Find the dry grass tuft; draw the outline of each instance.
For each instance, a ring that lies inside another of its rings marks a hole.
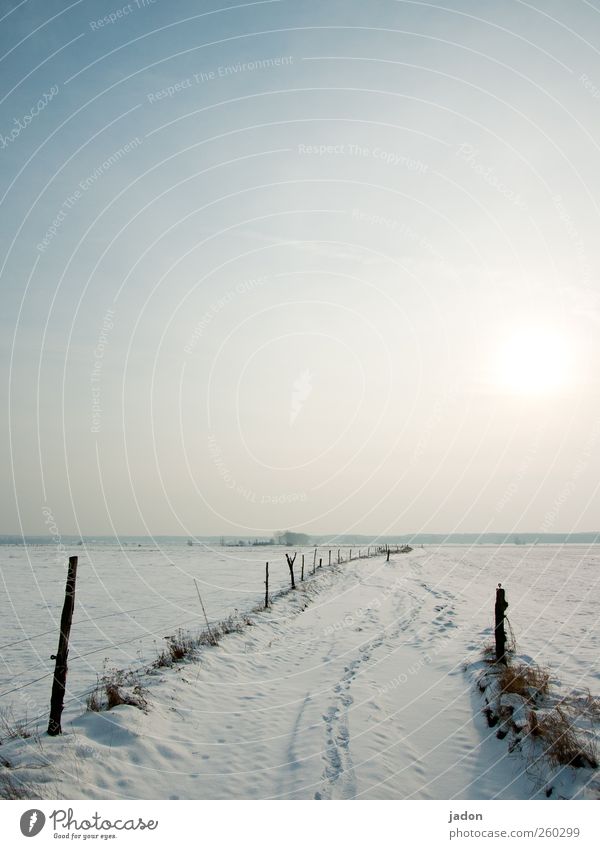
[[[592,724],[600,722],[600,698],[592,696],[590,690],[586,689],[582,694],[571,694],[561,699],[559,706],[564,710],[572,714],[577,717],[583,717],[589,720]]]
[[[11,709],[0,710],[0,744],[5,741],[19,738],[26,739],[32,737],[32,733],[28,727],[28,720],[27,715],[21,719],[16,719]]]
[[[516,694],[529,701],[533,700],[539,695],[547,695],[549,688],[549,673],[545,670],[536,665],[520,664],[505,666],[498,675],[498,682],[501,693]]]
[[[34,786],[26,782],[19,780],[9,773],[0,773],[0,799],[7,800],[17,800],[40,799],[39,793]]]
[[[194,642],[192,638],[179,629],[176,634],[167,638],[167,650],[172,662],[180,661],[193,652],[194,646]]]
[[[581,736],[571,722],[563,710],[559,706],[539,719],[535,711],[531,711],[529,718],[530,735],[540,739],[545,747],[545,755],[553,766],[569,766],[579,768],[588,767],[594,769],[598,767],[598,762],[596,748],[592,740]]]
[[[119,705],[130,705],[144,711],[147,707],[146,691],[134,674],[123,670],[113,668],[105,671],[94,690],[86,698],[87,711],[98,712],[105,709],[109,710]]]
[[[102,702],[100,694],[99,687],[98,687],[88,695],[86,699],[86,707],[88,711],[95,712],[99,712],[102,708]]]
[[[234,617],[231,615],[220,622],[217,627],[218,629],[219,635],[226,635],[232,633],[239,633],[243,631],[243,624]]]
[[[492,642],[488,642],[483,645],[481,652],[484,660],[489,663],[495,662],[495,644]]]
[[[252,620],[247,616],[240,618],[231,615],[223,620],[194,634],[179,629],[176,634],[166,637],[167,647],[159,652],[151,667],[153,669],[168,667],[193,655],[199,647],[208,646],[217,646],[223,636],[233,633],[241,633],[245,627],[253,624]]]

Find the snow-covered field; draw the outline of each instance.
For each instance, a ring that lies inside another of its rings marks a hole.
[[[67,708],[62,738],[5,742],[0,753],[11,763],[13,776],[36,785],[41,794],[69,798],[520,798],[543,797],[542,789],[519,752],[512,753],[487,725],[470,671],[480,660],[481,645],[491,639],[495,584],[501,581],[507,592],[509,616],[520,654],[550,668],[554,688],[564,694],[586,688],[600,695],[598,666],[600,550],[591,546],[452,547],[416,549],[412,553],[358,560],[318,572],[295,592],[280,598],[270,611],[251,614],[254,624],[202,651],[198,659],[142,676],[149,693],[147,712],[124,704],[108,712],[84,713],[76,701]],[[122,642],[142,627],[155,634],[113,650],[110,659],[120,666],[137,665],[176,624],[201,625],[193,578],[199,579],[208,614],[215,619],[235,609],[248,610],[261,600],[264,561],[269,558],[273,580],[284,586],[288,577],[282,549],[242,551],[254,562],[231,561],[232,549],[211,554],[181,547],[177,552],[89,552],[82,558],[73,654],[94,650],[99,641]],[[64,575],[47,552],[23,552],[13,548],[2,560],[7,601],[14,606],[12,626],[3,621],[2,644],[19,638],[14,622],[35,634],[51,627],[59,609]],[[30,668],[55,649],[56,633],[37,656],[27,643],[4,650],[4,685],[35,677]],[[83,689],[109,652],[101,651],[71,665],[72,690]],[[596,795],[598,785],[583,786],[572,769],[560,785],[564,795]],[[122,617],[108,614],[156,603],[165,606]],[[42,710],[49,690],[50,679],[40,682]],[[84,625],[82,620],[103,615],[104,619]],[[50,586],[55,600],[49,611]]]
[[[131,667],[149,662],[164,644],[164,637],[180,628],[192,628],[205,622],[193,580],[197,580],[209,620],[219,620],[236,611],[246,611],[264,598],[265,562],[271,560],[270,589],[274,592],[289,585],[289,574],[283,548],[268,546],[206,548],[180,543],[159,547],[148,544],[121,546],[107,543],[73,548],[72,553],[79,556],[74,620],[70,641],[68,689],[67,700],[76,706],[94,683],[103,666]],[[0,659],[0,695],[0,707],[10,708],[15,715],[34,718],[48,706],[54,662],[49,657],[56,651],[67,570],[67,557],[52,545],[0,546]],[[306,564],[312,566],[314,549],[306,550]],[[299,575],[300,553],[295,568]],[[28,683],[45,675],[38,683]]]

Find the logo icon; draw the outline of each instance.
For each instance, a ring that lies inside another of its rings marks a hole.
[[[32,837],[38,835],[44,827],[46,818],[43,812],[38,809],[30,809],[23,813],[20,820],[20,826],[22,834],[27,837]]]
[[[297,377],[293,384],[290,406],[290,426],[293,425],[302,408],[312,392],[312,376],[310,370],[307,369]]]

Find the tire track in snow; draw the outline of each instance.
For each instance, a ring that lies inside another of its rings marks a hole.
[[[353,699],[349,691],[358,666],[361,661],[357,659],[345,667],[344,675],[334,689],[336,695],[334,703],[323,716],[325,722],[326,742],[325,756],[326,764],[323,775],[323,783],[321,789],[314,794],[314,799],[353,798],[356,793],[356,783],[350,747],[350,737],[348,721],[348,711]]]
[[[297,747],[303,715],[308,704],[311,698],[311,693],[307,692],[298,712],[292,729],[290,741],[287,750],[287,759],[290,771],[288,797],[293,797],[296,792],[301,789],[297,776],[298,771],[302,764],[297,752]]]
[[[393,646],[404,632],[410,641],[422,642],[413,629],[416,622],[425,612],[425,599],[428,593],[443,602],[434,608],[438,616],[428,622],[429,627],[441,631],[453,624],[454,607],[452,603],[455,599],[452,593],[445,591],[439,592],[420,580],[420,587],[427,592],[420,597],[402,585],[393,592],[390,599],[398,615],[393,617],[394,627],[386,627],[381,620],[381,608],[373,608],[368,611],[366,619],[377,635],[358,646],[359,656],[345,666],[343,676],[334,688],[334,701],[322,716],[325,726],[325,765],[320,789],[314,794],[314,799],[353,799],[357,793],[357,784],[351,750],[351,740],[349,728],[349,711],[354,700],[350,692],[351,686],[361,667],[369,662],[374,652],[385,645]],[[327,654],[327,660],[332,658],[334,645],[330,645]],[[406,608],[407,596],[413,603],[407,612]]]

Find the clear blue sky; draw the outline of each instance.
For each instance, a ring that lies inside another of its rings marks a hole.
[[[598,529],[600,410],[597,370],[599,316],[600,10],[590,2],[382,2],[141,2],[0,2],[0,217],[2,396],[0,532],[44,533],[49,510],[62,533],[266,533],[287,527],[312,532],[558,531]]]

